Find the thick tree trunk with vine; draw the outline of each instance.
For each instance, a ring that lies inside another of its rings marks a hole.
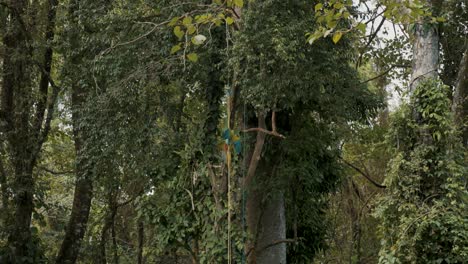
[[[274,162],[266,163],[261,156],[267,133],[258,130],[254,147],[247,158],[249,162],[246,178],[244,183],[244,187],[247,192],[246,210],[247,226],[249,238],[245,249],[247,257],[248,263],[265,264],[279,264],[286,263],[286,228],[284,198],[281,191],[273,192],[268,191],[264,184],[270,182],[275,175]],[[263,114],[258,114],[258,129],[262,130],[266,130],[265,117]]]
[[[439,56],[439,34],[438,29],[435,24],[423,23],[415,23],[412,34],[413,40],[413,58],[412,71],[410,85],[410,96],[412,96],[417,87],[425,80],[438,78]],[[432,136],[427,129],[422,129],[419,132],[419,141],[425,144],[429,144],[432,140]],[[415,109],[413,112],[413,118],[417,123],[421,123],[422,117],[420,113]],[[428,6],[435,11],[435,5],[432,5],[438,0],[427,0]]]
[[[28,77],[26,60],[20,57],[15,58],[13,54],[21,50],[25,51],[29,51],[26,34],[21,27],[22,16],[25,11],[25,1],[18,1],[13,5],[16,10],[16,15],[11,14],[11,20],[9,24],[9,29],[3,39],[4,45],[6,51],[3,60],[3,67],[0,122],[2,129],[6,136],[9,145],[13,151],[11,158],[14,171],[14,181],[13,186],[15,211],[14,212],[14,218],[15,224],[11,231],[8,239],[8,243],[13,249],[11,262],[19,262],[22,257],[29,255],[27,246],[31,239],[30,225],[33,206],[33,187],[32,168],[30,168],[28,146],[30,142],[28,125],[29,117],[24,113],[29,113],[29,103],[25,97],[30,94],[27,81]]]
[[[34,72],[32,68],[30,59],[34,53],[33,37],[30,33],[31,29],[25,19],[25,15],[28,11],[28,5],[26,1],[12,1],[5,5],[10,18],[6,24],[7,29],[3,38],[4,47],[1,98],[0,121],[0,131],[4,133],[10,151],[9,155],[14,176],[13,182],[11,187],[14,194],[14,204],[15,208],[12,226],[8,239],[8,245],[12,250],[11,263],[22,262],[24,257],[32,257],[36,255],[31,239],[31,218],[34,207],[34,187],[33,170],[36,164],[37,158],[48,135],[58,91],[55,87],[50,95],[49,88],[53,49],[50,45],[45,46],[43,62],[39,66],[41,70],[39,88],[34,90]],[[47,17],[45,26],[45,41],[50,43],[54,39],[55,18],[57,1],[50,1],[47,7]]]

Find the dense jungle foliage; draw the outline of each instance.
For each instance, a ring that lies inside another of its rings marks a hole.
[[[80,263],[226,263],[273,264],[297,263],[468,264],[468,66],[468,0],[156,0],[0,0],[0,264],[46,263],[69,264]]]

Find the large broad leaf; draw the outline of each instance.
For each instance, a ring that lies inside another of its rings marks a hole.
[[[343,34],[342,32],[338,31],[339,32],[335,32],[332,38],[332,39],[335,44],[338,43],[341,38]]]

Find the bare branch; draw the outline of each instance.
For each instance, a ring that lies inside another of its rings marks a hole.
[[[375,186],[379,188],[386,188],[386,186],[378,183],[370,177],[367,173],[363,172],[363,171],[351,163],[347,161],[341,157],[338,158],[341,160],[347,165],[352,168],[367,179],[370,182]]]
[[[245,132],[259,132],[274,136],[282,138],[286,138],[285,136],[276,132],[267,130],[267,129],[256,127],[258,128],[250,128],[242,131]]]
[[[360,83],[362,84],[367,83],[374,80],[378,79],[384,76],[394,69],[397,68],[407,68],[412,66],[406,65],[393,65],[388,69],[384,71],[376,76],[362,82]]]
[[[366,44],[363,49],[364,50],[366,50],[372,43],[375,38],[376,38],[386,19],[384,16],[380,22],[380,23],[375,31],[370,35],[368,40]],[[365,52],[362,52],[359,57],[356,64],[356,68],[360,66],[362,62],[362,58],[363,58]],[[382,12],[383,13],[384,13],[386,9]]]
[[[51,169],[48,168],[43,166],[38,166],[37,168],[40,170],[47,172],[54,175],[58,175],[71,174],[76,172],[74,170],[62,171],[58,171]]]

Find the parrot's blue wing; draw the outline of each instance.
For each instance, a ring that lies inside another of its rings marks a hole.
[[[242,148],[241,141],[239,140],[234,142],[234,147],[236,154],[240,154],[242,150]]]

